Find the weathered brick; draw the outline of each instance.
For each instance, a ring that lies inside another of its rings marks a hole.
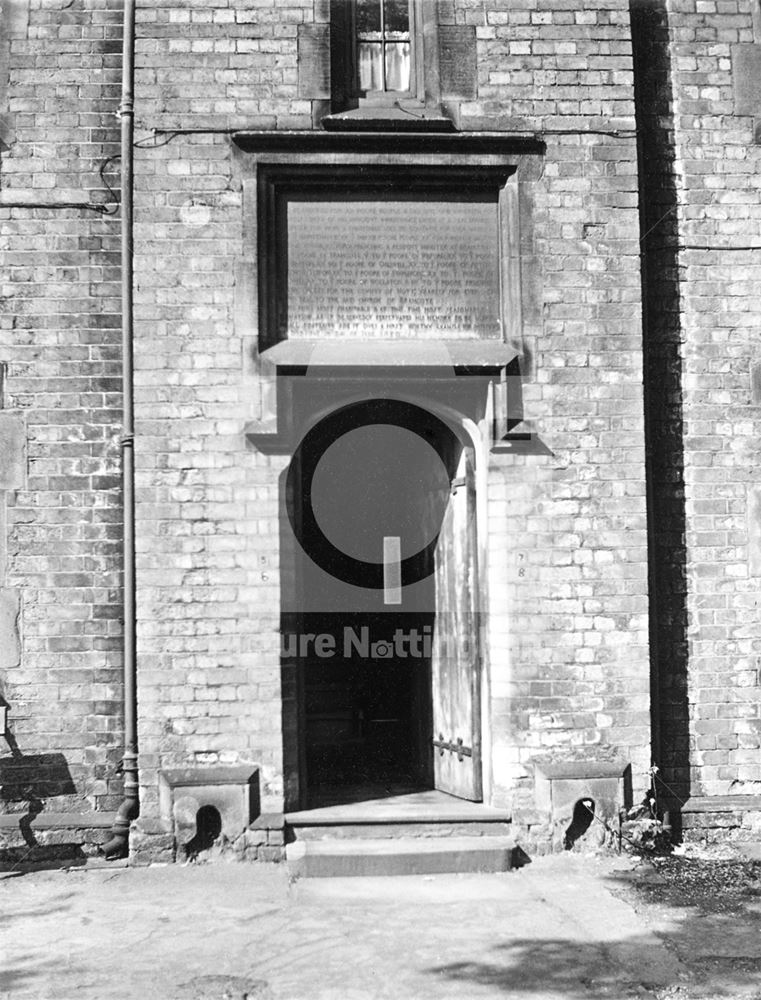
[[[564,2],[438,3],[441,22],[476,39],[478,88],[458,108],[460,130],[542,135],[546,151],[520,160],[523,332],[532,357],[525,373],[524,410],[551,455],[491,455],[486,512],[491,703],[485,706],[494,733],[492,801],[509,801],[537,754],[594,756],[613,746],[631,761],[636,793],[644,791],[650,756],[649,637],[655,638],[661,744],[654,749],[670,780],[717,792],[756,784],[760,729],[747,726],[758,692],[757,568],[751,521],[760,427],[752,380],[761,272],[753,245],[761,239],[761,217],[751,119],[734,115],[732,45],[753,43],[750,11],[701,12],[701,0],[635,3],[634,61],[628,2],[581,10]],[[288,460],[251,450],[242,432],[265,389],[243,360],[257,317],[240,322],[239,274],[253,264],[242,180],[254,177],[250,156],[233,150],[226,129],[310,129],[325,111],[327,74],[299,74],[299,39],[325,42],[329,3],[197,3],[139,6],[136,83],[137,128],[160,130],[135,151],[135,344],[140,740],[144,811],[156,810],[157,771],[163,767],[256,761],[261,767],[263,809],[281,812],[290,764],[284,760],[282,705],[292,695],[279,661],[280,586],[288,571],[279,556],[279,483]],[[7,362],[4,405],[24,417],[27,478],[8,462],[6,584],[23,602],[23,648],[2,679],[16,738],[24,754],[54,748],[69,760],[78,791],[94,807],[114,802],[120,741],[120,370],[118,215],[0,209],[2,250],[13,321],[0,316],[0,362]],[[13,143],[3,154],[3,197],[110,201],[97,170],[118,148],[120,3],[87,0],[74,11],[35,7],[11,43]],[[641,322],[641,244],[646,250],[645,350]],[[645,466],[650,476],[650,549],[648,554]],[[638,165],[634,115],[647,154]],[[259,856],[279,843],[250,841]]]

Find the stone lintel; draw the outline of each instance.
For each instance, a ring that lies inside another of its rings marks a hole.
[[[569,760],[554,762],[536,762],[535,767],[535,803],[538,810],[556,821],[567,821],[572,818],[576,804],[582,799],[591,798],[595,804],[595,815],[608,821],[614,820],[621,809],[630,807],[630,771],[628,763],[622,759],[615,758],[606,760]]]
[[[250,783],[258,773],[258,766],[249,764],[239,765],[172,769],[159,771],[161,778],[171,787],[181,786],[185,787],[215,785],[232,785]]]
[[[540,134],[529,135],[506,132],[386,132],[378,131],[354,132],[347,130],[325,131],[241,131],[233,134],[232,140],[236,146],[245,152],[258,154],[280,152],[296,154],[343,153],[359,153],[391,155],[436,153],[465,156],[539,154],[545,154],[545,143]]]
[[[580,779],[621,777],[628,766],[627,762],[622,758],[616,758],[612,760],[593,760],[542,762],[534,763],[535,772],[550,780],[561,779]]]

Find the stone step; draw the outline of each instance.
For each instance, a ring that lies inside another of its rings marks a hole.
[[[501,819],[492,821],[426,821],[404,820],[340,822],[336,823],[320,822],[294,822],[286,818],[286,836],[288,841],[348,839],[391,839],[444,838],[456,836],[477,837],[504,837],[510,834],[510,823]]]
[[[480,837],[458,836],[428,839],[408,838],[305,840],[298,840],[286,846],[286,858],[291,876],[298,877],[388,876],[455,873],[501,872],[510,870],[515,843],[510,837]]]
[[[350,803],[338,804],[287,813],[285,817],[287,840],[438,838],[457,836],[506,836],[510,834],[510,812],[480,803],[462,800],[435,790],[426,790],[421,792],[376,798],[362,798]]]

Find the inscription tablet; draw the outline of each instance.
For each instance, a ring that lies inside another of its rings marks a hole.
[[[442,96],[446,98],[475,99],[477,95],[478,82],[477,69],[477,46],[475,28],[471,26],[459,26],[441,25],[439,31],[440,55],[440,80]]]
[[[331,95],[330,80],[330,40],[328,25],[301,24],[298,28],[298,97],[309,99],[329,99]]]
[[[389,197],[314,198],[290,196],[287,207],[288,267],[287,289],[288,337],[297,338],[354,337],[361,338],[496,338],[500,337],[499,252],[497,200],[474,200],[453,196],[433,200],[395,196]]]

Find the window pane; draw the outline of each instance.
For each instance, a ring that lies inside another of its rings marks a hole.
[[[380,0],[357,0],[356,9],[356,28],[358,33],[362,33],[372,31],[380,31],[381,25],[381,15]]]
[[[360,89],[364,91],[383,90],[381,55],[382,49],[381,43],[374,43],[360,42],[358,48],[359,80]]]
[[[389,43],[386,47],[386,90],[408,91],[410,87],[410,45],[407,41],[403,43]]]
[[[385,8],[385,27],[387,32],[409,32],[409,0],[385,0],[384,4]]]

